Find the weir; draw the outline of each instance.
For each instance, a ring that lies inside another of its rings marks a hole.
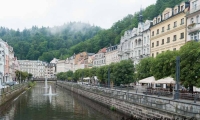
[[[176,119],[189,119],[193,118],[200,119],[200,105],[195,103],[184,101],[178,100],[174,100],[170,98],[165,98],[161,97],[153,96],[137,93],[133,93],[126,91],[120,90],[101,87],[95,86],[80,85],[75,83],[70,83],[58,81],[57,84],[58,85],[80,95],[85,97],[98,103],[100,103],[106,106],[114,108],[119,112],[127,114],[128,116],[132,115],[142,119],[155,118]]]

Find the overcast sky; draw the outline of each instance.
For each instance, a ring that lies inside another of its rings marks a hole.
[[[144,8],[152,4],[155,4],[156,0],[0,0],[0,26],[2,26],[15,29],[15,31],[18,27],[21,31],[25,28],[30,28],[34,25],[39,26],[37,27],[45,26],[45,27],[49,26],[51,27],[61,25],[68,22],[73,21],[79,21],[88,23],[93,24],[99,26],[103,28],[111,28],[112,24],[116,22],[124,17],[129,14],[133,14],[137,11],[139,11],[141,6]]]

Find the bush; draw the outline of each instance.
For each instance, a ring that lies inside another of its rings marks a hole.
[[[112,107],[111,105],[110,110],[115,111],[116,109],[113,105]]]
[[[32,87],[36,85],[36,84],[35,80],[34,82],[29,82],[28,85],[30,87]]]

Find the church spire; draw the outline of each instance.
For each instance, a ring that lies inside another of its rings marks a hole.
[[[139,19],[139,22],[143,22],[143,17],[142,13],[142,9],[141,7],[140,11],[138,19]]]

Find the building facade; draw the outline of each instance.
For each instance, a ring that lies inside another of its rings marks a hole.
[[[102,48],[104,49],[100,49],[99,52],[94,55],[93,66],[94,67],[98,67],[106,65],[105,55],[106,53],[106,48]]]
[[[189,5],[189,2],[183,2],[179,5],[177,5],[173,8],[166,8],[162,13],[162,15],[159,15],[153,19],[153,26],[150,28],[151,32],[151,55],[152,57],[156,57],[158,54],[168,50],[179,50],[181,46],[182,46],[185,44],[186,40],[186,13],[188,9]]]
[[[149,56],[150,54],[150,26],[152,25],[152,21],[150,20],[146,20],[144,24],[142,17],[142,11],[139,16],[139,19],[138,28],[134,28],[131,30],[125,31],[124,36],[121,37],[120,43],[118,47],[118,54],[121,60],[125,60],[132,59],[134,64],[138,64],[141,59]]]
[[[200,0],[190,0],[190,9],[187,14],[186,16],[187,18],[187,41],[196,40],[194,41],[199,41],[200,35],[199,31],[200,29]]]
[[[115,46],[111,46],[106,49],[105,58],[106,65],[108,65],[112,63],[116,63],[120,61],[120,59],[118,55],[118,45],[113,45]]]
[[[18,60],[20,67],[20,71],[25,72],[31,73],[32,74],[34,78],[45,78],[46,75],[45,74],[46,68],[45,67],[47,63],[42,61],[36,60]]]
[[[45,76],[48,78],[55,78],[56,74],[56,64],[54,63],[47,63],[45,67]]]

